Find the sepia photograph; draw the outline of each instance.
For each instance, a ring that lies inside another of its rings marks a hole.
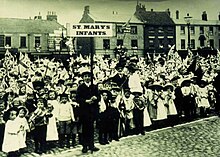
[[[219,0],[93,0],[0,0],[0,141],[0,157],[72,157],[76,156],[97,157],[220,157],[220,32],[220,13]]]

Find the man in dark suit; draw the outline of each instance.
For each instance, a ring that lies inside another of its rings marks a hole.
[[[121,87],[125,89],[127,86],[128,88],[128,81],[127,77],[124,73],[123,71],[124,67],[121,63],[118,63],[115,68],[116,68],[117,72],[116,76],[115,74],[110,80],[112,80],[110,81],[116,83],[118,87]]]
[[[91,78],[92,76],[89,70],[90,69],[85,69],[81,71],[81,74],[84,82],[78,87],[76,95],[76,100],[79,104],[79,119],[82,125],[82,144],[83,148],[82,151],[83,153],[87,153],[88,151],[88,149],[92,151],[97,151],[100,149],[94,146],[94,121],[96,120],[98,113],[98,102],[101,100],[99,92],[98,87],[99,86],[91,84]]]

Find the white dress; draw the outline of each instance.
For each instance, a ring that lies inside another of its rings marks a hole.
[[[46,141],[57,141],[58,139],[58,130],[57,126],[56,119],[58,115],[59,106],[59,102],[56,100],[48,100],[48,103],[52,104],[52,105],[54,108],[52,112],[52,114],[53,116],[49,118],[49,121],[47,127],[47,132]]]
[[[167,114],[170,115],[177,115],[177,112],[176,107],[174,103],[175,96],[173,92],[171,95],[172,96],[167,96],[166,99],[167,105],[168,103]]]
[[[17,151],[19,150],[19,142],[18,133],[20,128],[18,127],[20,127],[19,122],[18,124],[16,120],[11,121],[13,120],[9,120],[6,122],[5,129],[4,138],[3,142],[2,151],[8,153],[8,152]]]
[[[55,116],[53,116],[49,118],[49,122],[47,126],[47,132],[46,141],[57,141],[58,139],[58,131],[56,123],[56,119]]]
[[[208,91],[207,87],[201,88],[202,87],[198,87],[197,91],[197,95],[198,95],[196,99],[197,101],[198,107],[202,107],[209,108],[210,106],[208,99]]]
[[[18,134],[19,142],[19,148],[23,148],[27,147],[26,142],[26,136],[28,129],[29,131],[29,126],[27,121],[25,117],[23,118],[17,117],[16,120],[17,122],[20,126],[20,130]]]
[[[144,123],[144,127],[150,126],[152,124],[149,114],[148,109],[149,108],[145,107],[144,112],[144,116],[143,117],[144,121],[143,125]]]
[[[134,110],[133,96],[131,96],[128,98],[127,99],[124,95],[123,100],[125,104],[125,108],[126,112],[125,117],[128,119],[133,119],[133,108]]]
[[[164,101],[160,98],[158,98],[157,103],[157,119],[155,120],[160,120],[167,119],[167,111],[165,106],[164,105]]]
[[[141,80],[139,74],[136,72],[131,75],[130,76],[128,81],[128,85],[130,89],[131,92],[139,92],[143,93],[143,89],[141,85]]]

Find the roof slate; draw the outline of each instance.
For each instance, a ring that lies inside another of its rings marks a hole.
[[[130,20],[129,23],[133,23],[142,24],[142,22],[133,15],[129,14],[119,14],[121,13],[115,14],[96,14],[92,13],[94,14],[89,14],[90,17],[96,22],[104,22],[119,23],[124,23],[128,21],[129,20]]]
[[[65,27],[60,24],[56,21],[41,20],[39,19],[36,20],[32,19],[27,19],[9,18],[0,18],[0,33],[26,33],[24,34],[33,33],[40,33],[38,34],[47,33],[54,33],[54,30],[61,28],[65,29]]]
[[[172,19],[170,17],[167,12],[163,12],[147,11],[143,11],[145,12],[141,12],[137,13],[137,11],[135,14],[137,18],[146,24],[153,25],[174,25],[174,23]]]
[[[218,25],[220,25],[220,21],[218,20],[210,20],[206,21],[197,19],[193,19],[193,17],[190,21],[190,24],[193,25],[215,25],[213,26]],[[183,19],[174,19],[172,20],[176,23],[174,24],[181,25],[186,25],[186,21]]]

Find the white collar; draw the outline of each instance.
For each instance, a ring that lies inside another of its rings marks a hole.
[[[84,82],[87,87],[88,87],[92,84],[90,83],[88,83]]]

